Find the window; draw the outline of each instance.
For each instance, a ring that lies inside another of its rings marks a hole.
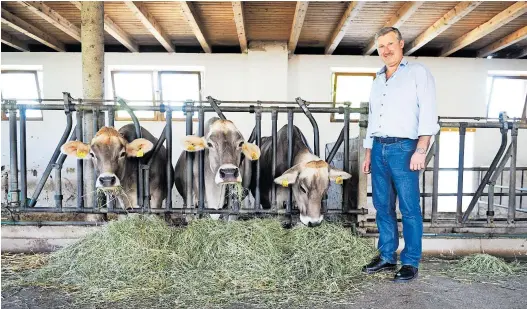
[[[126,100],[129,100],[128,104],[132,106],[157,105],[154,101],[160,100],[173,101],[168,105],[175,106],[182,106],[185,100],[201,101],[201,76],[200,72],[180,71],[111,71],[114,98],[118,96]],[[157,120],[161,121],[165,119],[165,113],[149,111],[136,111],[135,114],[141,120]],[[130,117],[126,111],[118,111],[116,114],[116,120],[130,120]],[[173,112],[173,120],[185,120],[184,112]],[[197,114],[193,117],[197,120]]]
[[[488,94],[487,117],[494,118],[498,118],[500,112],[505,111],[508,117],[515,118],[521,118],[526,100],[527,92],[527,76],[508,76],[492,75],[488,77]]]
[[[1,96],[2,100],[16,100],[18,104],[40,104],[42,97],[42,71],[1,70]],[[26,114],[27,120],[42,120],[42,110],[27,110]],[[2,120],[8,120],[8,113],[4,112],[2,114]]]
[[[373,81],[376,77],[376,73],[333,73],[332,79],[333,91],[333,97],[334,107],[342,107],[344,102],[350,102],[352,108],[359,108],[361,102],[369,102],[370,91],[372,86]],[[344,118],[344,114],[332,113],[330,119],[331,122],[342,122]],[[350,118],[352,122],[356,122],[359,120],[360,114],[350,114]]]
[[[440,168],[458,168],[459,158],[459,128],[442,128],[440,136],[440,145],[439,164]],[[458,171],[439,171],[438,193],[453,193],[457,192],[458,180]],[[474,141],[475,129],[471,128],[466,128],[465,140],[464,167],[473,167],[474,149]],[[438,212],[456,212],[457,206],[457,196],[438,196]],[[463,192],[471,192],[473,184],[472,179],[473,175],[471,171],[465,171],[463,177]],[[465,195],[462,199],[462,209],[465,211],[473,197]]]

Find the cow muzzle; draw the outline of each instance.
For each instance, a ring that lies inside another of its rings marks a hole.
[[[120,181],[118,177],[115,174],[111,173],[101,173],[97,179],[96,184],[96,188],[106,189],[104,188],[108,189],[120,186]]]
[[[313,218],[308,216],[300,215],[300,221],[305,225],[309,227],[315,227],[321,224],[321,223],[323,219],[323,215],[322,215],[317,218]]]
[[[216,175],[215,180],[216,184],[220,184],[237,183],[241,182],[242,180],[239,169],[234,165],[230,164],[227,164],[220,166]]]

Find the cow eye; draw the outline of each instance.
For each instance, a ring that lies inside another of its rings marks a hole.
[[[241,141],[238,146],[238,147],[242,147],[243,146],[245,142],[243,141]]]
[[[207,145],[209,148],[213,148],[213,144],[209,142],[208,141]]]
[[[305,194],[307,193],[307,191],[304,187],[304,186],[301,185],[300,187],[301,191]]]
[[[93,152],[90,152],[90,156],[93,158],[95,158],[95,156]]]
[[[120,157],[123,158],[121,157],[125,157],[126,154],[127,153],[123,151],[123,152],[120,153]]]

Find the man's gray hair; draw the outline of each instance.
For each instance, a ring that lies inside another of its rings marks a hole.
[[[402,36],[400,32],[397,28],[393,27],[384,27],[378,31],[375,35],[375,42],[381,36],[383,36],[391,32],[393,32],[395,33],[398,40],[400,41],[402,40]]]

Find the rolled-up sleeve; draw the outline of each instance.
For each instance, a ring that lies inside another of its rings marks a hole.
[[[439,130],[438,118],[437,114],[436,93],[435,82],[434,78],[429,70],[423,66],[418,66],[416,72],[416,79],[417,95],[419,110],[418,136],[429,135],[435,135]]]
[[[367,148],[371,149],[373,145],[372,128],[372,113],[371,94],[370,96],[369,105],[368,120],[368,124],[365,138],[363,141],[363,148]]]

